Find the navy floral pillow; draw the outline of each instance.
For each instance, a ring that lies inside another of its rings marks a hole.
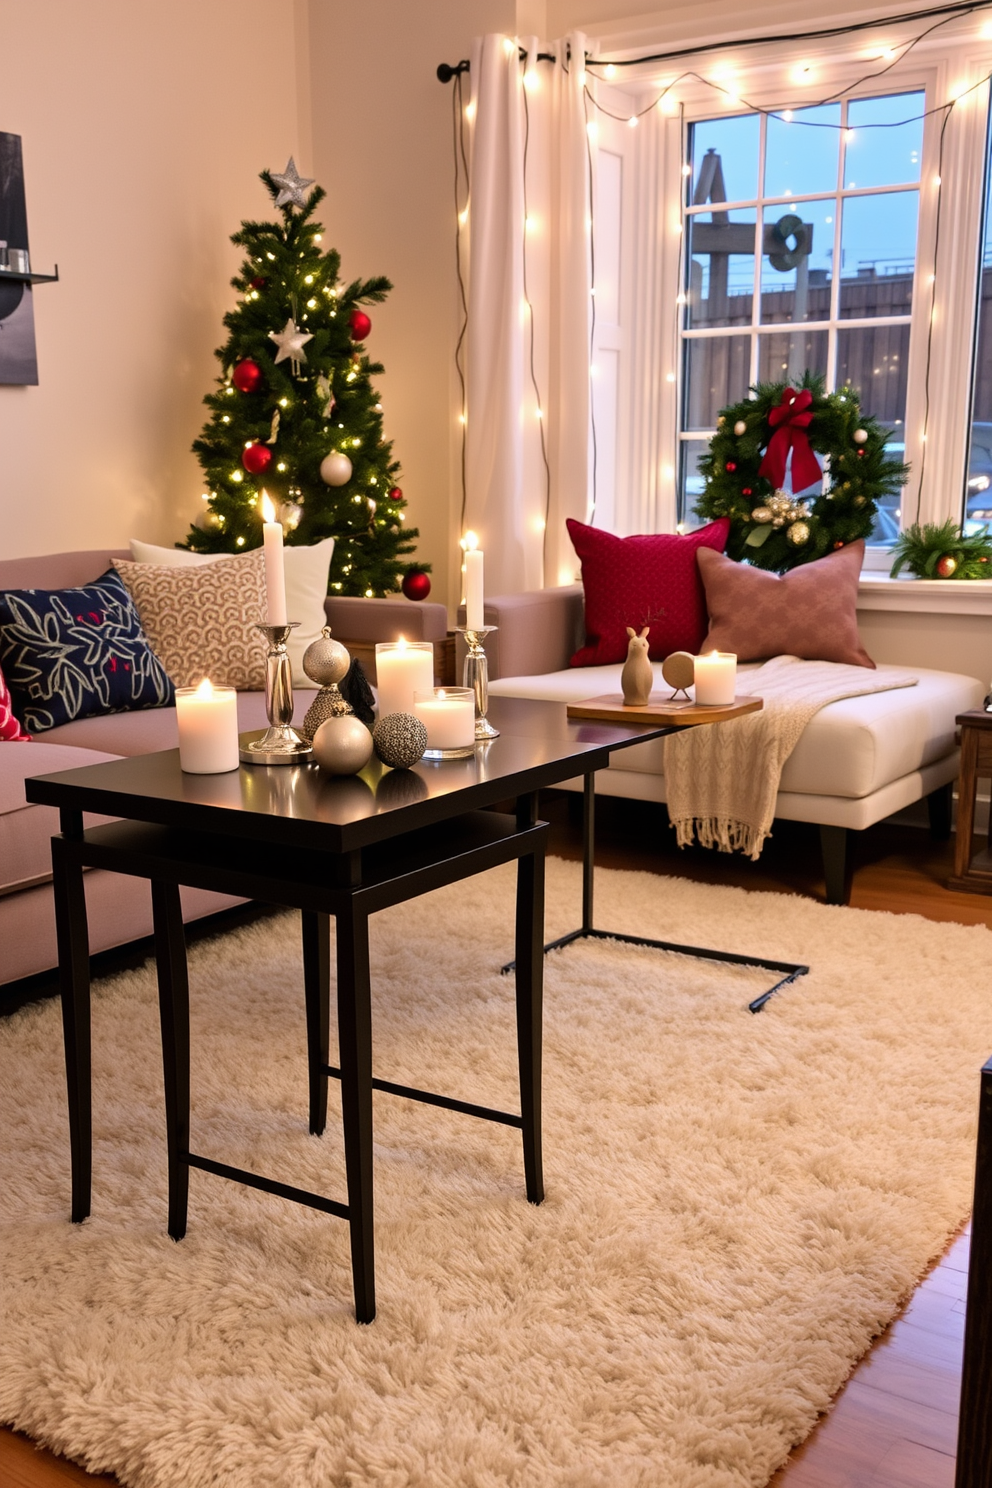
[[[0,591],[0,665],[10,689],[15,715],[31,733],[40,733],[77,718],[171,705],[174,699],[173,685],[147,640],[131,595],[116,572],[111,569],[89,586],[60,590],[29,589]]]

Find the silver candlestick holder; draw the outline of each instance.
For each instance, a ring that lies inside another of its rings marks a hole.
[[[475,741],[485,741],[499,737],[499,731],[487,720],[488,696],[488,660],[483,643],[486,636],[496,630],[497,626],[484,626],[474,630],[461,625],[457,629],[464,635],[467,648],[463,669],[463,686],[473,690],[475,698]]]
[[[261,738],[240,749],[240,758],[243,763],[270,765],[293,765],[313,758],[313,746],[300,736],[292,726],[294,706],[292,683],[292,669],[285,643],[291,631],[300,622],[288,622],[281,625],[258,624],[254,627],[263,634],[268,644],[265,693],[269,727]]]

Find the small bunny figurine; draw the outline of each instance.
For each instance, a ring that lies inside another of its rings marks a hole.
[[[648,638],[650,626],[644,626],[639,635],[628,625],[627,632],[629,639],[627,657],[622,669],[621,682],[624,706],[643,707],[649,700],[654,680],[653,672],[648,656],[649,645]]]

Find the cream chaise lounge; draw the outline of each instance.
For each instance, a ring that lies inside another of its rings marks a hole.
[[[959,753],[955,740],[955,715],[981,705],[985,687],[975,677],[920,668],[907,669],[919,685],[831,703],[816,713],[784,768],[775,816],[820,825],[828,902],[846,902],[849,879],[849,832],[866,828],[924,798],[929,800],[931,827],[938,836],[950,831],[951,788],[957,777]],[[552,699],[564,702],[620,691],[620,665],[580,668],[568,667],[569,658],[584,642],[583,586],[571,586],[487,599],[484,623],[498,628],[486,639],[490,662],[490,692],[497,696]],[[596,780],[597,793],[664,803],[663,740],[625,749]],[[657,686],[665,688],[658,669]]]

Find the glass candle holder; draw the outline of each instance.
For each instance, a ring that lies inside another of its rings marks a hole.
[[[475,746],[475,696],[473,688],[448,687],[416,692],[413,708],[414,714],[423,722],[427,730],[428,742],[423,758],[427,760],[463,758],[473,754]]]
[[[736,676],[737,656],[733,653],[714,652],[694,657],[695,702],[702,705],[725,706],[734,704],[736,693]]]
[[[197,687],[177,688],[175,693],[181,769],[187,773],[207,774],[233,771],[239,767],[237,696],[235,689],[228,687],[215,687],[206,679]]]
[[[376,643],[376,683],[379,718],[398,712],[412,714],[415,692],[428,693],[434,686],[434,651],[432,642],[408,642],[401,637],[397,642]]]

